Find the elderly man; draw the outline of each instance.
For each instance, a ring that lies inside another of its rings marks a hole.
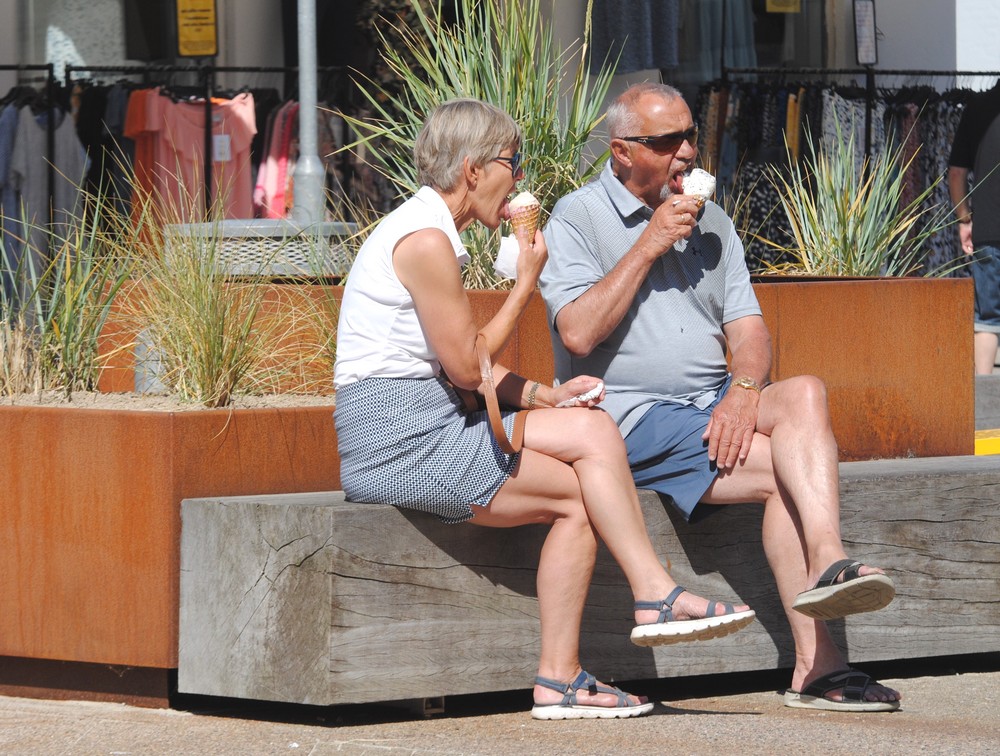
[[[720,505],[752,501],[764,504],[763,543],[796,642],[795,666],[784,703],[790,706],[853,711],[887,711],[899,708],[899,694],[847,666],[824,621],[886,606],[895,594],[892,582],[881,570],[847,559],[840,536],[838,457],[822,381],[806,375],[770,384],[771,347],[734,226],[720,206],[683,193],[683,178],[697,159],[697,128],[684,98],[672,87],[649,83],[632,86],[607,111],[611,158],[599,179],[558,201],[544,233],[551,253],[540,283],[552,324],[557,374],[562,381],[581,373],[604,377],[608,393],[602,406],[620,425],[637,487],[661,491],[693,523]]]

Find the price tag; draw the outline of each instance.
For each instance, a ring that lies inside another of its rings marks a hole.
[[[213,144],[213,162],[218,162],[222,163],[230,161],[232,159],[230,134],[221,134],[219,135],[213,135],[212,146]]]

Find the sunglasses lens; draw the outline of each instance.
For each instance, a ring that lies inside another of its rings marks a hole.
[[[522,162],[522,155],[520,152],[516,152],[512,157],[510,162],[511,170],[512,174],[516,176],[521,168]]]
[[[680,148],[685,141],[689,142],[693,145],[697,143],[698,130],[696,126],[685,131],[674,134],[662,135],[658,137],[650,139],[647,143],[650,148],[657,151],[672,152]]]

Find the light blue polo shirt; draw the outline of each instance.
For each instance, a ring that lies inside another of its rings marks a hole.
[[[600,405],[616,419],[624,437],[652,404],[661,400],[704,407],[711,403],[727,377],[726,344],[722,324],[761,312],[751,285],[742,244],[730,219],[718,205],[708,201],[691,238],[679,242],[655,262],[621,324],[586,358],[571,357],[555,332],[555,315],[604,277],[636,242],[654,212],[615,178],[609,161],[599,179],[560,199],[543,231],[550,255],[539,284],[548,310],[558,380],[584,374],[603,378],[607,387],[606,400]]]

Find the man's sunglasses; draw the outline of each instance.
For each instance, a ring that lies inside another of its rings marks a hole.
[[[520,152],[516,152],[512,157],[499,156],[493,159],[496,161],[507,163],[511,171],[512,175],[516,177],[521,169],[523,162],[522,154]]]
[[[697,126],[693,126],[685,131],[667,133],[658,135],[648,135],[642,136],[620,137],[623,141],[639,143],[657,152],[673,152],[680,148],[685,141],[696,147],[699,132]]]

